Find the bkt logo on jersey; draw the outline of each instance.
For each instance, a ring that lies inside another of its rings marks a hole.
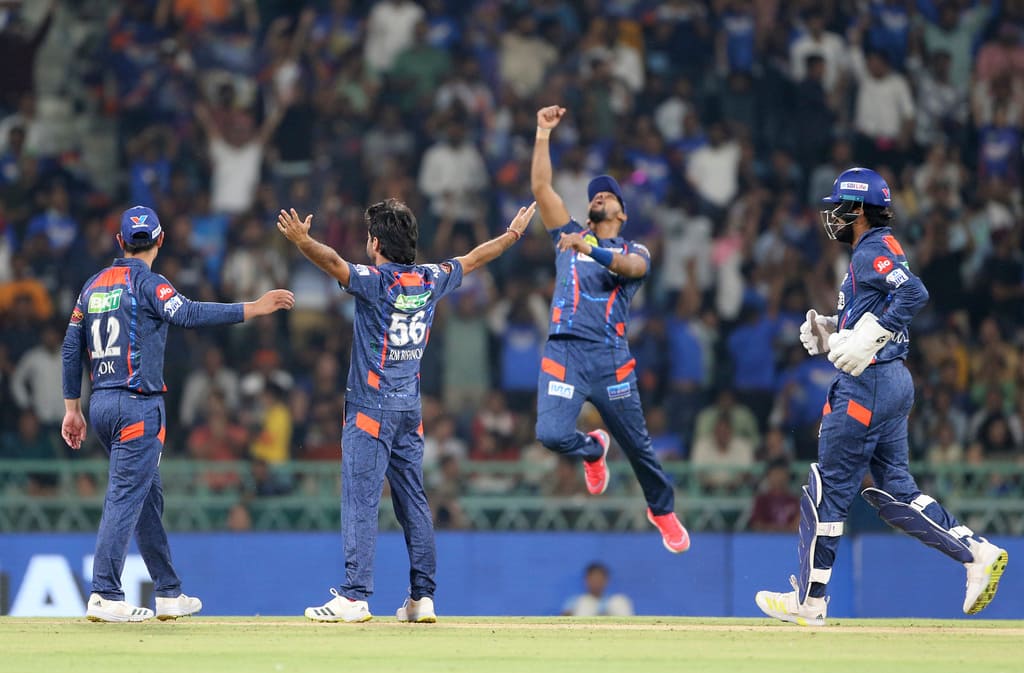
[[[167,284],[162,284],[157,287],[156,292],[157,297],[159,301],[165,301],[171,297],[175,294],[175,290],[171,286]]]
[[[122,289],[117,289],[110,292],[96,292],[90,296],[87,312],[91,314],[110,312],[118,309],[123,291]]]

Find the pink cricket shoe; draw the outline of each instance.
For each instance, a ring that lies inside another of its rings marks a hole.
[[[660,530],[662,536],[663,544],[668,551],[678,554],[687,551],[690,547],[690,539],[687,531],[673,511],[662,515],[655,515],[647,508],[647,519]]]
[[[597,495],[604,493],[607,488],[609,480],[609,471],[607,466],[606,457],[609,449],[610,439],[606,431],[599,429],[587,434],[592,438],[603,448],[603,453],[598,459],[591,461],[585,460],[583,464],[587,489],[590,494]]]

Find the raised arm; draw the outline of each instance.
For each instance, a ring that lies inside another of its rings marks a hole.
[[[561,198],[552,188],[552,177],[553,173],[550,155],[549,137],[551,132],[558,124],[566,110],[558,106],[549,106],[537,111],[537,129],[531,167],[531,189],[540,213],[543,224],[549,230],[560,228],[569,222],[570,216]]]
[[[277,227],[286,238],[297,246],[304,256],[326,273],[337,280],[342,286],[348,287],[350,279],[350,268],[348,263],[332,248],[315,240],[308,234],[311,226],[312,214],[301,220],[295,210],[286,211],[282,209],[278,217]]]
[[[468,253],[455,259],[462,265],[464,276],[492,261],[501,255],[519,240],[531,221],[536,211],[537,203],[533,202],[527,207],[521,207],[507,229],[505,233],[478,246]]]

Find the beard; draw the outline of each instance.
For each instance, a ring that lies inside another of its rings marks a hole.
[[[836,240],[840,242],[852,245],[854,232],[852,224],[849,224],[836,233]]]
[[[596,224],[602,222],[607,219],[607,211],[602,207],[600,208],[591,208],[588,213],[588,220],[592,223]]]

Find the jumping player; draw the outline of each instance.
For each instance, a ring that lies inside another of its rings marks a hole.
[[[255,302],[230,304],[193,302],[177,292],[166,278],[150,269],[165,238],[156,214],[150,208],[137,206],[124,211],[117,240],[125,255],[86,282],[74,307],[63,345],[63,387],[66,409],[61,436],[73,450],[79,449],[86,434],[86,423],[81,409],[82,353],[87,353],[91,366],[90,419],[105,450],[110,454],[109,481],[99,526],[87,616],[93,622],[140,622],[154,617],[154,611],[126,604],[120,578],[132,533],[155,585],[156,618],[166,620],[199,612],[201,600],[181,593],[181,581],[173,568],[166,533],[162,524],[163,496],[158,467],[165,437],[165,421],[163,367],[168,323],[184,327],[195,327],[230,324],[293,307],[295,297],[287,290],[271,290]]]
[[[689,535],[674,512],[674,489],[653,452],[641,405],[634,370],[635,360],[630,353],[626,336],[630,302],[650,270],[650,255],[645,246],[619,236],[627,217],[621,190],[614,178],[602,174],[588,184],[589,211],[586,228],[571,218],[560,196],[553,190],[549,137],[565,113],[565,107],[551,106],[539,110],[531,174],[532,189],[544,224],[556,246],[556,283],[552,303],[548,338],[544,352],[538,389],[537,438],[549,449],[563,455],[582,458],[587,489],[593,495],[604,493],[609,479],[606,457],[609,445],[608,433],[600,429],[585,434],[576,430],[576,422],[584,401],[591,401],[626,454],[648,502],[647,517],[661,532],[664,546],[672,553],[682,553],[690,547]]]
[[[335,250],[309,237],[312,214],[302,221],[294,210],[280,212],[278,228],[313,263],[337,280],[342,289],[356,297],[353,349],[347,387],[342,447],[342,527],[345,555],[345,579],[339,590],[331,588],[333,598],[322,606],[305,609],[306,618],[327,622],[363,622],[372,618],[366,599],[373,593],[373,566],[378,525],[378,509],[385,475],[390,485],[395,514],[404,531],[410,562],[410,594],[396,613],[398,621],[428,623],[436,622],[434,603],[436,558],[432,517],[425,494],[422,473],[423,444],[419,377],[421,357],[427,344],[437,302],[460,286],[463,277],[497,258],[519,239],[535,212],[535,204],[520,209],[504,234],[478,246],[466,255],[437,264],[415,265],[418,234],[417,219],[404,203],[391,199],[368,207],[365,216],[368,226],[366,253],[373,265],[353,264],[342,259]]]
[[[790,578],[794,591],[783,593],[759,591],[755,599],[759,608],[771,617],[804,625],[824,625],[827,611],[827,586],[847,512],[868,469],[875,483],[860,494],[879,511],[879,518],[965,565],[967,577],[963,612],[974,615],[991,603],[1008,560],[1007,552],[974,533],[931,497],[921,493],[908,469],[907,418],[913,403],[913,381],[904,363],[909,348],[908,323],[928,301],[928,291],[912,271],[890,227],[892,216],[889,186],[875,171],[855,167],[840,174],[825,202],[832,205],[820,214],[828,238],[853,245],[851,264],[839,291],[837,315],[823,316],[810,309],[800,330],[802,344],[811,355],[826,353],[839,372],[829,388],[819,435],[818,462],[812,464],[807,485],[803,488],[799,537],[800,574]]]

